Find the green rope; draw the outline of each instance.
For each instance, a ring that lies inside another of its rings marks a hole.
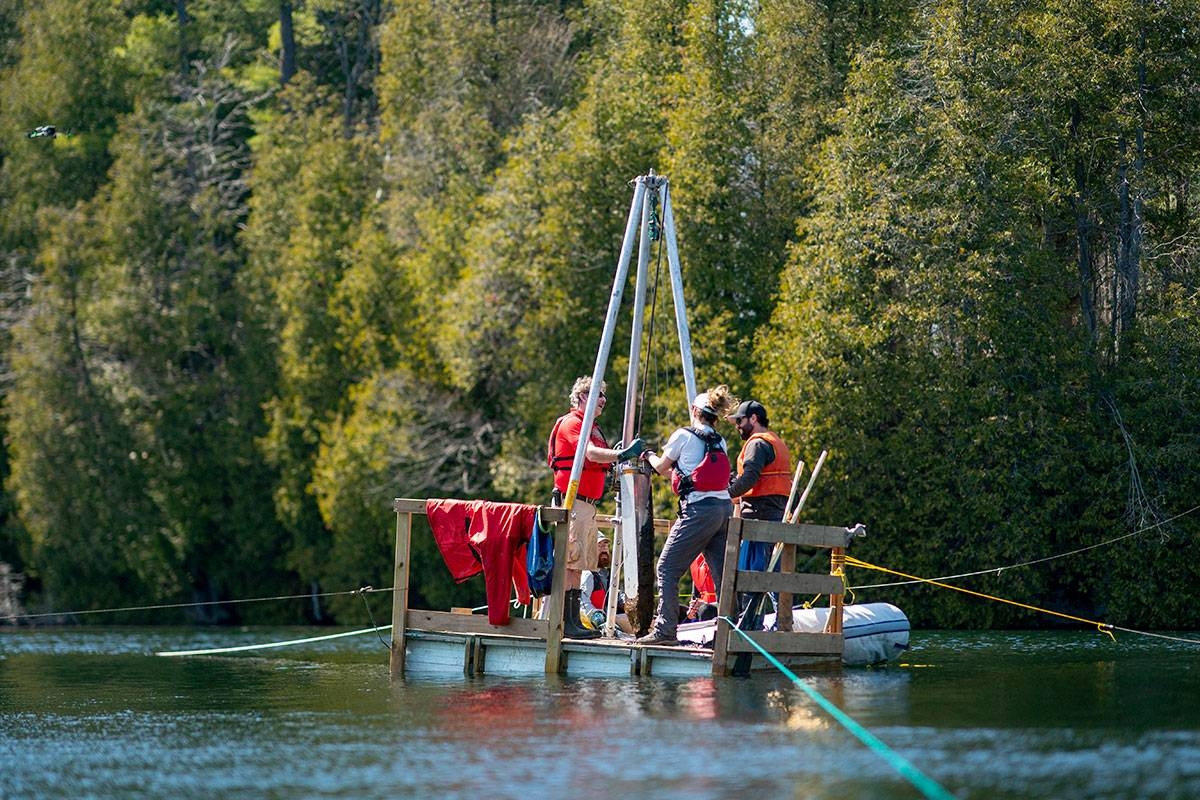
[[[770,663],[782,672],[824,710],[868,747],[879,755],[919,790],[925,797],[934,800],[955,800],[955,797],[934,780],[926,775],[901,756],[893,751],[883,742],[797,676],[744,632],[729,617],[721,617],[731,628],[745,639]]]

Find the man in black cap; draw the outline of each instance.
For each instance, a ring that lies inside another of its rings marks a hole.
[[[769,429],[767,410],[756,400],[745,400],[726,419],[733,422],[744,443],[737,460],[737,473],[728,490],[738,504],[739,516],[743,518],[777,521],[782,520],[790,492],[792,476],[789,450],[780,437]],[[766,570],[771,544],[763,542],[743,542],[739,558],[739,569]]]

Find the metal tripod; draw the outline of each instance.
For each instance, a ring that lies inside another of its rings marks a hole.
[[[597,354],[577,448],[572,465],[564,506],[569,512],[573,507],[584,463],[588,434],[595,422],[597,401],[604,378],[629,269],[635,236],[639,245],[621,442],[631,443],[636,433],[638,387],[651,243],[661,239],[666,248],[675,318],[685,385],[684,410],[688,409],[696,390],[682,280],[668,180],[650,171],[632,181],[634,192],[611,293],[600,345]],[[637,548],[638,521],[635,494],[636,465],[622,464],[617,466],[621,481],[618,505],[619,523],[616,528],[605,631],[606,636],[614,636],[618,577],[622,575],[625,595],[632,599],[639,595]]]

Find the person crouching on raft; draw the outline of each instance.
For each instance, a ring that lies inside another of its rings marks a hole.
[[[733,507],[728,489],[730,478],[730,465],[725,441],[714,429],[715,421],[737,405],[727,386],[721,385],[695,396],[690,409],[691,425],[677,429],[670,437],[661,454],[648,453],[645,457],[656,472],[672,478],[672,488],[679,497],[679,515],[670,530],[657,564],[659,606],[650,632],[637,640],[639,644],[675,646],[679,612],[678,596],[680,579],[697,556],[703,553],[716,585],[721,584],[727,535],[727,520],[732,516]]]

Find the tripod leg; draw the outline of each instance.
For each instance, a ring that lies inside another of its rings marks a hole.
[[[650,254],[650,236],[651,208],[657,201],[659,180],[652,175],[638,179],[646,185],[640,212],[640,227],[638,257],[622,433],[622,441],[627,444],[634,439],[637,425],[637,403],[639,383],[639,369],[643,334]],[[617,470],[620,483],[622,528],[625,540],[624,559],[626,597],[635,598],[641,597],[639,558],[637,547],[638,518],[640,510],[634,485],[636,470],[626,465],[619,465]]]
[[[692,399],[697,393],[687,317],[684,301],[682,274],[675,232],[675,226],[668,185],[664,185],[662,192],[663,220],[663,236],[666,243],[678,337],[685,382],[686,403],[690,405]]]
[[[614,280],[600,346],[596,357],[591,386],[580,431],[590,431],[595,421],[598,398],[608,360],[624,286],[627,281],[628,269],[632,251],[633,239],[646,191],[644,180],[639,178],[635,190],[616,273]],[[588,436],[581,435],[573,461],[564,506],[568,510],[572,509],[584,463]]]

